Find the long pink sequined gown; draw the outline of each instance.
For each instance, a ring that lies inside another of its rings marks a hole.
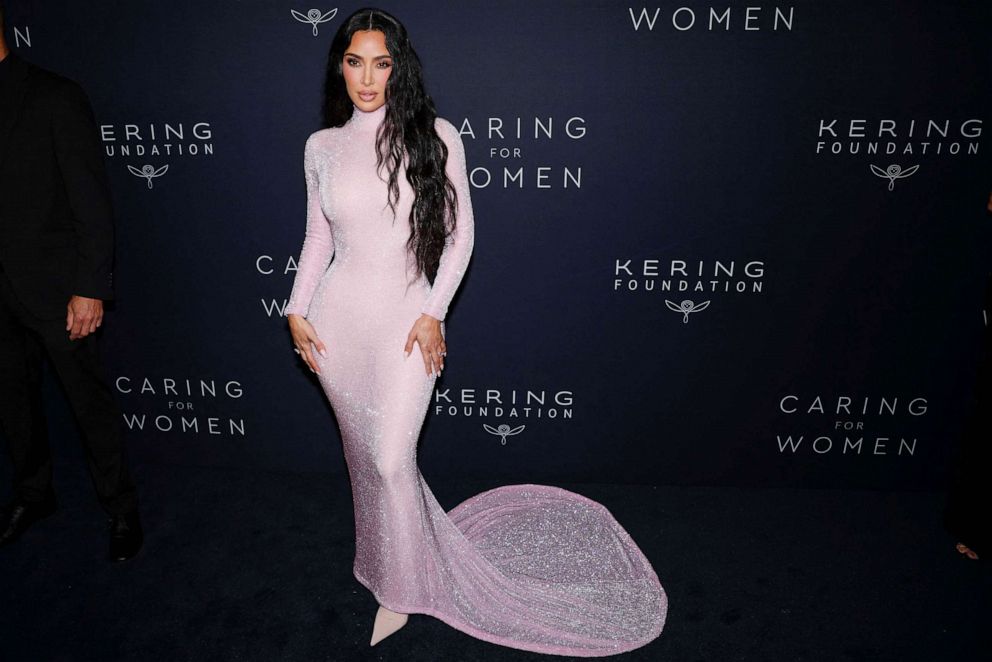
[[[474,241],[474,222],[462,140],[452,123],[438,117],[435,128],[449,150],[446,171],[458,193],[457,226],[443,252],[433,288],[423,275],[416,280],[406,246],[413,191],[402,172],[399,177],[400,197],[395,220],[387,204],[386,172],[376,175],[375,136],[386,110],[383,106],[369,113],[356,107],[345,126],[316,131],[305,144],[305,173],[308,195],[306,234],[291,295],[285,311],[306,316],[326,346],[327,358],[317,356],[321,383],[338,420],[353,493],[356,534],[355,576],[383,606],[397,612],[429,614],[475,637],[501,645],[538,652],[580,656],[606,656],[642,646],[661,634],[667,611],[667,597],[653,568],[628,534],[601,504],[562,488],[530,484],[509,485],[478,494],[445,513],[417,466],[416,447],[436,378],[427,375],[417,344],[408,358],[402,349],[413,324],[424,312],[442,321],[468,264]],[[454,356],[471,348],[451,347]]]

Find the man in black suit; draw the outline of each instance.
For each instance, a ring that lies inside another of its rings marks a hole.
[[[100,503],[110,516],[110,559],[118,562],[133,557],[142,545],[143,535],[138,515],[136,491],[129,474],[123,444],[120,413],[99,366],[96,331],[103,321],[103,302],[112,298],[113,220],[109,188],[98,131],[87,96],[77,83],[26,62],[10,51],[4,37],[3,6],[0,0],[0,422],[8,443],[14,471],[14,499],[0,511],[0,547],[14,542],[35,522],[56,512],[56,503],[52,483],[52,466],[40,388],[41,360],[46,353],[63,386],[80,427],[89,469]]]

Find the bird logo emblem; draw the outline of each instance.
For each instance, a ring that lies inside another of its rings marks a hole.
[[[133,166],[127,166],[129,171],[134,175],[146,179],[148,188],[153,189],[153,179],[161,176],[168,170],[169,166],[165,165],[158,169],[155,168],[151,165],[146,164],[139,169]]]
[[[870,166],[872,172],[878,176],[889,180],[888,189],[890,191],[894,190],[894,186],[895,180],[907,177],[915,173],[918,169],[920,165],[915,165],[903,170],[901,166],[896,164],[890,165],[884,170],[872,164]]]
[[[511,428],[508,424],[501,424],[497,427],[494,427],[487,424],[483,424],[484,429],[491,434],[499,436],[501,439],[501,444],[506,446],[506,438],[520,433],[525,429],[525,425],[521,425],[515,428]]]
[[[337,10],[336,8],[324,13],[317,9],[311,9],[304,14],[295,10],[291,10],[292,16],[298,21],[304,23],[311,24],[313,36],[318,36],[318,25],[327,22],[336,15]]]
[[[671,310],[683,314],[683,323],[687,323],[689,320],[689,314],[703,310],[708,307],[710,301],[703,302],[697,305],[692,300],[683,300],[680,305],[666,299],[664,304]]]

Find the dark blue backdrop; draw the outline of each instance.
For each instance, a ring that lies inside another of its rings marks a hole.
[[[529,2],[396,2],[384,7],[407,25],[440,113],[462,130],[472,177],[477,233],[474,260],[448,318],[449,358],[421,439],[420,461],[426,475],[490,477],[496,480],[926,488],[942,485],[970,396],[984,315],[979,305],[989,264],[989,146],[984,132],[990,80],[988,3],[914,1],[747,3]],[[199,464],[344,473],[336,424],[320,390],[293,355],[282,314],[304,230],[303,144],[317,128],[326,52],[338,24],[361,4],[312,7],[294,2],[7,2],[9,42],[23,57],[80,81],[90,95],[104,139],[116,206],[118,299],[102,332],[107,366],[125,416],[131,455],[156,465]]]

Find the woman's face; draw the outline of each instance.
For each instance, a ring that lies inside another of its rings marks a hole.
[[[355,32],[342,60],[342,70],[348,94],[354,104],[360,109],[367,112],[376,110],[384,104],[386,84],[392,69],[392,59],[386,47],[384,33],[377,30],[369,31],[361,30]]]

